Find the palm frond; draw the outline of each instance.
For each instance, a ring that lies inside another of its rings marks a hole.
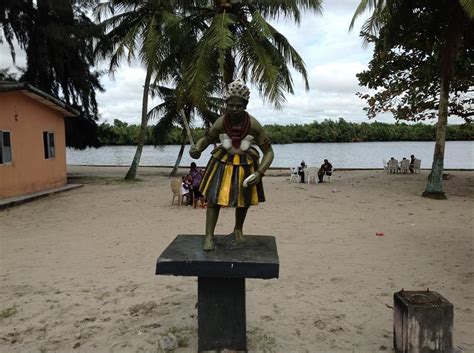
[[[471,19],[474,18],[474,0],[459,0],[462,6],[468,15]]]

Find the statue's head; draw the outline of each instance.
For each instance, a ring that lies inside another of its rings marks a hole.
[[[227,89],[223,97],[226,103],[226,109],[229,114],[234,118],[238,118],[242,117],[245,110],[247,106],[250,94],[249,88],[247,87],[242,79],[237,79],[228,85]]]

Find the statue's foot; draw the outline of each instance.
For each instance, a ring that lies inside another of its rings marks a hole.
[[[215,246],[214,245],[214,238],[215,237],[206,235],[204,238],[203,245],[203,251],[210,251],[214,250]]]
[[[238,244],[242,244],[246,242],[246,239],[245,239],[242,231],[240,230],[235,229],[234,231],[235,239],[235,243]]]

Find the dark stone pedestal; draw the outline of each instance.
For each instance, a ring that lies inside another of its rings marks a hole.
[[[241,246],[232,244],[233,236],[216,236],[216,250],[209,252],[202,251],[202,235],[178,235],[158,258],[156,268],[156,274],[183,276],[198,276],[198,323],[199,351],[208,351],[224,349],[242,351],[246,350],[245,278],[260,278],[265,279],[278,278],[279,272],[279,263],[276,245],[274,237],[251,235],[246,236],[247,242]]]
[[[438,293],[430,291],[402,291],[394,294],[394,347],[396,353],[453,353],[452,345],[453,305]]]

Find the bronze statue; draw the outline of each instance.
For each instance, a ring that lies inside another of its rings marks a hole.
[[[189,150],[192,158],[198,159],[203,151],[212,143],[221,142],[212,152],[199,188],[203,195],[207,198],[208,206],[206,216],[206,228],[203,246],[203,251],[210,251],[214,249],[214,233],[221,206],[236,207],[234,233],[236,243],[244,243],[243,226],[249,206],[265,201],[263,186],[261,179],[265,172],[273,161],[274,155],[268,136],[259,122],[245,111],[250,95],[249,89],[241,79],[237,80],[229,84],[224,97],[226,104],[226,113],[218,118],[203,138],[197,141],[196,145]],[[260,163],[260,155],[254,145],[258,146],[264,154]]]

